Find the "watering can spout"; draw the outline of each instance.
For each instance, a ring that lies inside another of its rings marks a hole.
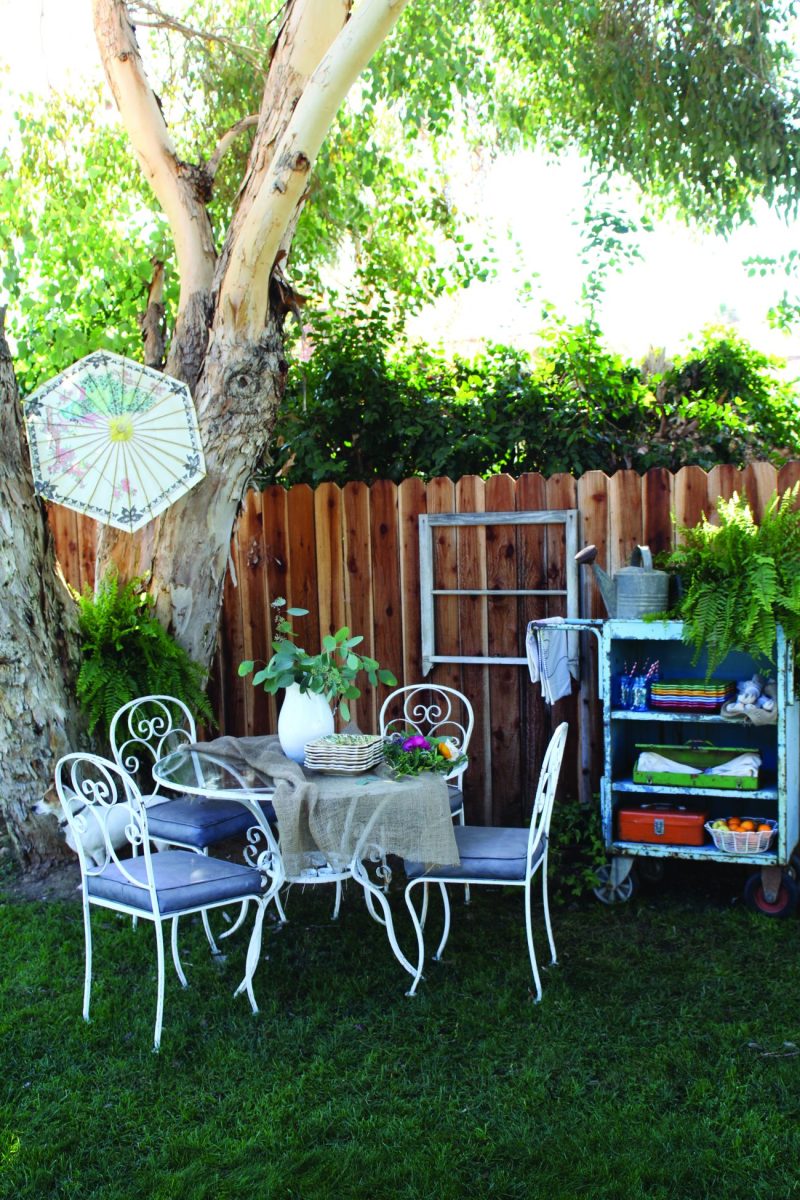
[[[575,555],[575,561],[580,565],[591,565],[609,616],[616,617],[617,599],[617,591],[615,581],[597,564],[596,560],[598,551],[594,543],[585,547]]]
[[[637,547],[631,558],[631,565],[618,571],[613,578],[596,564],[597,546],[589,544],[575,555],[575,561],[580,565],[591,565],[607,610],[610,617],[636,618],[646,613],[664,611],[668,605],[668,588],[669,578],[666,572],[654,570],[652,556],[648,547],[644,546]]]

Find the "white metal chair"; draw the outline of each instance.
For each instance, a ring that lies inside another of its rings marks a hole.
[[[552,964],[557,960],[550,919],[547,886],[548,838],[553,806],[568,728],[565,721],[555,731],[546,750],[537,787],[529,828],[456,826],[455,833],[461,865],[449,867],[434,866],[427,870],[424,863],[405,862],[407,881],[405,896],[417,936],[418,958],[416,974],[408,994],[413,996],[421,978],[424,961],[424,944],[423,931],[425,900],[422,915],[417,915],[412,896],[415,887],[422,885],[426,899],[429,884],[439,884],[444,906],[444,927],[442,937],[434,958],[439,960],[447,942],[450,926],[450,908],[446,884],[524,887],[527,943],[538,1003],[542,992],[532,936],[531,885],[537,871],[541,873],[544,916]]]
[[[188,986],[178,952],[178,917],[233,903],[256,901],[257,910],[247,954],[245,976],[234,995],[246,990],[253,1012],[258,1012],[251,981],[260,956],[261,936],[265,908],[283,882],[281,859],[274,844],[259,862],[259,869],[182,849],[167,850],[151,855],[147,808],[133,778],[115,763],[91,754],[77,753],[64,756],[56,765],[54,785],[74,836],[80,861],[85,939],[85,972],[83,1017],[88,1022],[92,974],[91,905],[152,921],[155,926],[158,973],[154,1050],[159,1050],[162,1029],[165,981],[163,921],[171,921],[171,951],[176,972],[183,987]],[[100,833],[106,853],[98,860],[86,854],[85,840],[96,846]],[[123,850],[130,850],[133,857],[122,857]],[[265,878],[270,882],[264,891]]]
[[[474,713],[469,700],[460,691],[448,686],[423,683],[403,686],[392,691],[386,698],[381,708],[379,718],[379,730],[382,736],[411,731],[424,736],[446,737],[454,746],[458,753],[466,755],[474,727]],[[451,813],[462,826],[465,820],[463,793],[463,776],[469,764],[465,763],[446,774]]]
[[[212,847],[230,838],[245,834],[254,821],[246,807],[234,800],[164,794],[149,768],[169,752],[197,740],[196,727],[192,714],[184,702],[170,695],[147,695],[128,702],[117,711],[110,725],[109,736],[113,757],[119,767],[134,778],[149,810],[148,821],[151,838],[159,844],[182,848],[207,855]],[[220,953],[205,914],[203,924],[212,953]],[[270,802],[264,803],[265,815],[274,828],[275,815]],[[280,918],[285,919],[280,900],[276,898]],[[226,933],[234,932],[239,923]]]

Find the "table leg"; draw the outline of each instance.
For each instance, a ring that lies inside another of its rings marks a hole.
[[[385,927],[390,946],[397,960],[404,969],[414,978],[417,974],[417,968],[412,965],[401,950],[396,938],[391,910],[382,887],[377,885],[370,879],[365,866],[361,859],[357,857],[351,864],[352,875],[355,881],[364,889],[367,906],[370,915]],[[375,913],[374,906],[375,899],[380,904],[382,911],[382,917]]]

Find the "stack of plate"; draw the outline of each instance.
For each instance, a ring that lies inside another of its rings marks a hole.
[[[653,709],[660,709],[718,712],[724,702],[735,695],[736,685],[733,681],[726,681],[687,679],[654,681],[651,686],[650,702]]]
[[[327,773],[354,774],[364,772],[375,766],[383,760],[383,738],[378,735],[341,733],[328,735],[306,743],[304,765],[310,769]]]

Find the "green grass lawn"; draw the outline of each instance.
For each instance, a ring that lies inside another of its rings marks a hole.
[[[169,975],[161,1055],[151,1053],[155,997],[153,929],[95,910],[95,982],[91,1025],[80,1017],[83,959],[81,914],[77,902],[6,902],[0,905],[0,1015],[4,1063],[0,1083],[0,1196],[17,1200],[173,1198],[408,1198],[521,1197],[686,1200],[697,1197],[785,1200],[800,1195],[800,954],[797,918],[771,921],[730,902],[741,882],[734,869],[673,865],[673,877],[629,904],[610,909],[591,901],[553,913],[560,965],[545,972],[543,1004],[532,1005],[520,893],[482,889],[468,909],[455,896],[454,926],[444,963],[431,963],[417,998],[405,998],[406,980],[354,888],[348,891],[339,925],[328,922],[332,893],[322,888],[290,895],[287,927],[268,931],[255,986],[262,1012],[252,1017],[246,998],[230,995],[242,975],[246,937],[239,936],[222,965],[211,960],[199,923],[187,922],[183,939],[189,991]],[[400,890],[392,896],[409,947]]]

